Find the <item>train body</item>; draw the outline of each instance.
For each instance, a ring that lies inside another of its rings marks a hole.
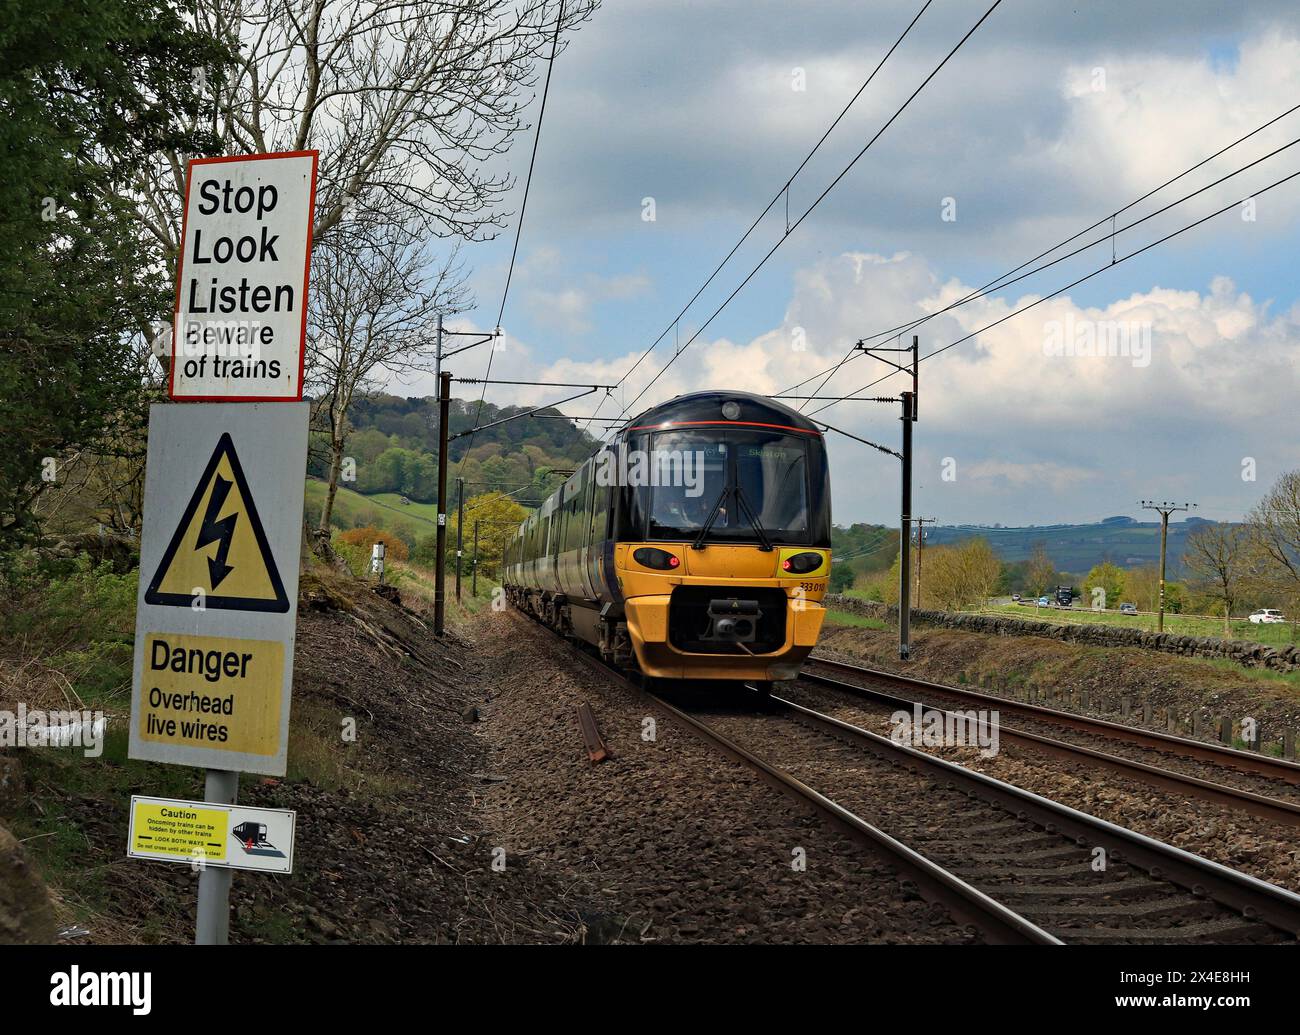
[[[503,569],[503,586],[510,602],[564,635],[590,643],[611,663],[660,679],[740,680],[765,683],[794,678],[818,639],[831,563],[829,471],[822,434],[810,420],[776,401],[745,393],[721,391],[681,396],[633,418],[523,522],[507,546]]]

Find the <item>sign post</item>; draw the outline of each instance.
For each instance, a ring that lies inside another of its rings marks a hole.
[[[128,757],[206,768],[205,803],[133,798],[128,856],[172,861],[187,845],[200,872],[195,943],[226,944],[232,868],[292,870],[293,813],[239,808],[236,804],[240,772],[280,776],[286,772],[305,472],[310,405],[302,401],[308,290],[318,155],[316,151],[192,159],[187,171],[169,370],[171,400],[208,402],[208,406],[154,405],[150,412]],[[242,847],[242,863],[229,861],[230,836]],[[281,847],[266,835],[275,827]]]

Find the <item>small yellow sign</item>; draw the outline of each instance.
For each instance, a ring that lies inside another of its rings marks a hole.
[[[226,858],[227,822],[229,812],[225,809],[206,809],[183,802],[158,802],[134,799],[131,829],[131,853],[223,862]]]
[[[284,646],[281,642],[173,633],[148,633],[145,640],[140,705],[137,715],[139,736],[145,740],[168,744],[270,756],[279,751],[281,701],[284,684]]]
[[[144,595],[147,603],[187,607],[287,613],[290,604],[230,435],[225,433],[220,438]]]

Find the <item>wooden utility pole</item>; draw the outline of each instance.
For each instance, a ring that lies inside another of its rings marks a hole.
[[[916,576],[915,601],[918,608],[922,607],[921,588],[923,549],[925,534],[924,525],[935,523],[935,518],[930,518],[919,517],[914,519],[917,526],[917,555]]]
[[[479,546],[479,519],[475,519],[474,524],[473,549],[472,574],[472,596],[477,596],[477,577]]]
[[[458,519],[456,545],[456,559],[455,592],[457,602],[460,603],[462,598],[462,584],[461,561],[463,550],[463,542],[462,531],[464,514],[463,499],[463,491],[464,483],[463,478],[457,477],[457,491]]]
[[[444,371],[439,374],[439,434],[437,520],[435,562],[435,591],[434,630],[436,635],[443,635],[445,631],[445,563],[446,539],[447,469],[449,465],[448,434],[449,407],[452,375]]]
[[[1143,499],[1140,503],[1142,509],[1158,511],[1161,515],[1161,525],[1157,632],[1163,632],[1166,588],[1166,552],[1168,523],[1170,514],[1179,511],[1187,511],[1197,506],[1193,503],[1176,504],[1165,501],[1158,503]]]

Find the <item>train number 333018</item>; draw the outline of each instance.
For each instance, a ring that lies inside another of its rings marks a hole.
[[[800,590],[805,593],[820,593],[825,591],[827,587],[826,582],[812,582],[800,582]]]

